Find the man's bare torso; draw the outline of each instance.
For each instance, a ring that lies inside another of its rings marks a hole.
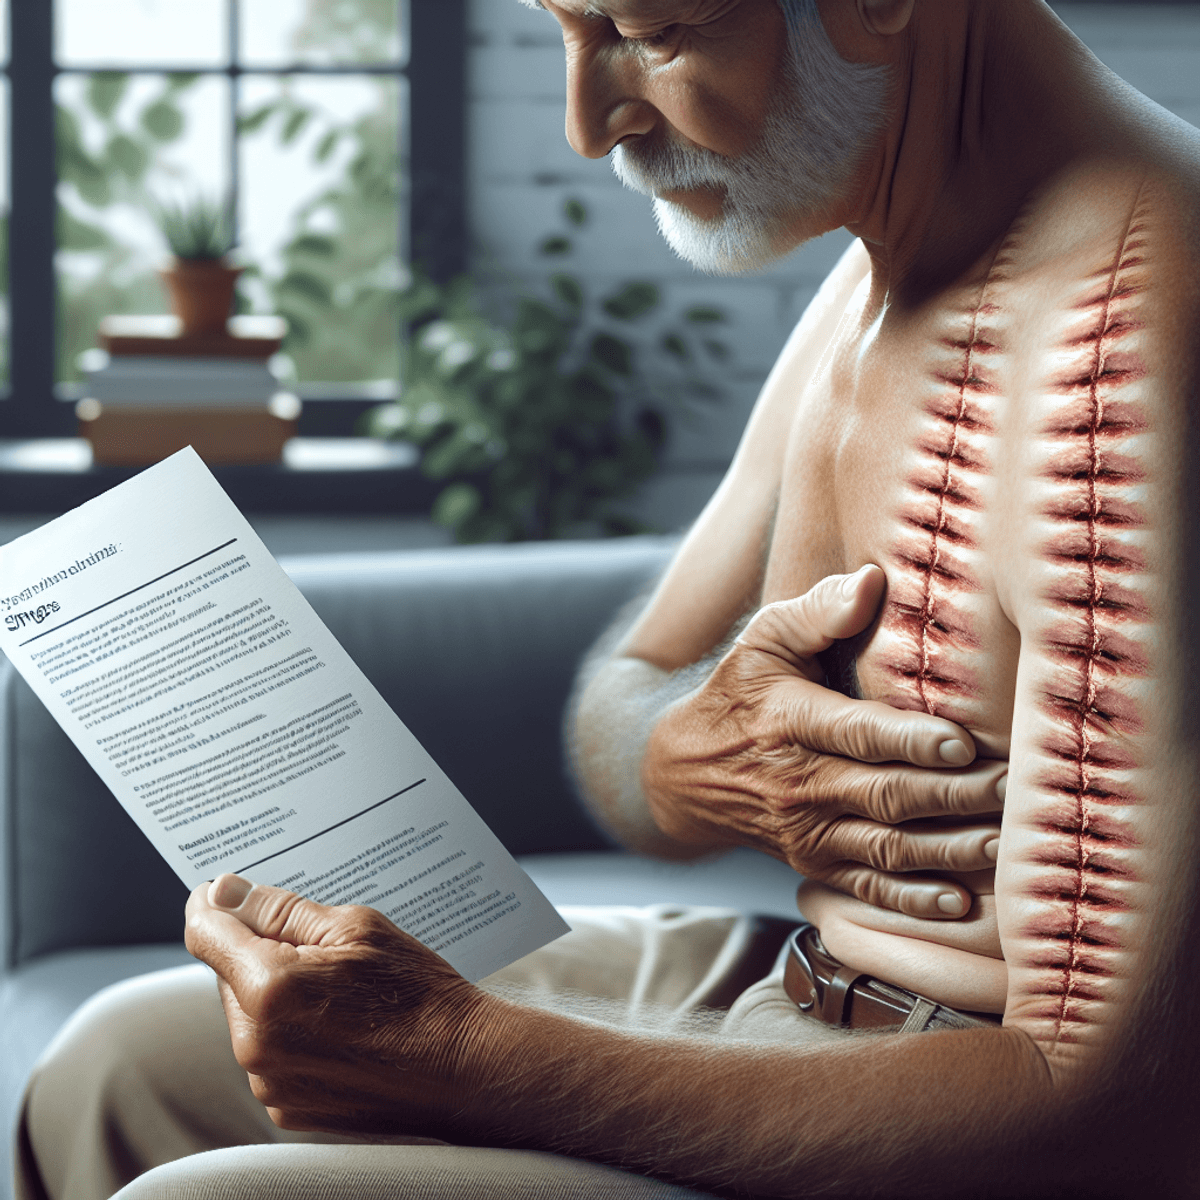
[[[833,682],[864,697],[948,718],[970,730],[983,757],[1009,758],[1022,646],[1011,598],[1018,576],[1031,579],[1043,605],[1039,633],[1045,652],[1019,687],[1035,692],[1037,762],[1016,765],[1037,775],[1041,797],[1013,817],[1041,832],[1037,858],[1044,872],[1036,921],[1053,924],[1063,950],[1048,970],[1062,974],[1063,1005],[1103,990],[1128,912],[1122,882],[1137,877],[1141,834],[1138,742],[1152,660],[1164,649],[1153,627],[1156,581],[1149,564],[1165,530],[1144,501],[1148,478],[1174,469],[1168,431],[1180,425],[1147,385],[1155,373],[1170,315],[1156,310],[1156,283],[1180,262],[1180,213],[1172,190],[1147,172],[1096,166],[1077,171],[1029,204],[1006,235],[958,280],[915,311],[871,312],[867,255],[857,247],[840,269],[860,276],[814,376],[797,401],[762,594],[763,603],[799,595],[825,575],[877,562],[888,575],[888,594],[876,626],[833,657]],[[977,877],[968,882],[981,896],[967,921],[954,926],[880,914],[853,900],[810,886],[807,897],[831,950],[850,963],[954,1002],[1003,1011],[1007,989],[990,880]],[[1022,869],[1007,838],[998,882],[1013,885]],[[927,937],[947,946],[926,969],[911,940]]]

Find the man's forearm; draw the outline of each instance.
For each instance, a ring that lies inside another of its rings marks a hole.
[[[492,1140],[598,1160],[704,1188],[725,1188],[756,1195],[960,1195],[997,1182],[1000,1148],[1018,1152],[1046,1130],[1056,1093],[1042,1055],[1027,1036],[1013,1031],[971,1031],[886,1038],[848,1036],[840,1047],[823,1040],[811,1048],[627,1033],[514,1006],[493,1031],[485,1085],[471,1109],[483,1126],[470,1131]]]
[[[580,792],[596,818],[624,845],[639,852],[667,858],[694,858],[706,848],[684,845],[663,834],[652,818],[642,790],[641,768],[650,734],[670,704],[693,690],[712,669],[711,660],[680,672],[667,672],[637,657],[608,656],[586,670],[568,714],[567,747],[574,777]]]

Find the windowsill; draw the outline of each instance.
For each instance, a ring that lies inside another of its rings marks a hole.
[[[214,467],[214,474],[242,511],[265,513],[305,513],[344,512],[412,514],[427,512],[438,487],[419,473],[417,449],[406,443],[390,443],[368,438],[294,438],[285,447],[283,460],[280,464]],[[93,464],[90,444],[81,438],[0,440],[0,512],[60,512],[73,508],[137,473],[140,468],[99,467]]]

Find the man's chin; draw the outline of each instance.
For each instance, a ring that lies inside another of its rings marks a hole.
[[[739,275],[762,269],[785,257],[798,244],[790,241],[782,245],[768,222],[727,214],[712,220],[701,219],[686,207],[662,198],[655,198],[654,213],[661,233],[674,252],[698,270],[712,275]]]

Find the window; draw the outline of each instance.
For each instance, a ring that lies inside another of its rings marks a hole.
[[[9,293],[16,298],[0,364],[8,368],[9,394],[0,404],[0,437],[73,434],[81,352],[93,344],[96,321],[106,313],[166,311],[154,269],[166,254],[151,213],[156,202],[232,197],[245,265],[239,303],[248,311],[276,311],[288,316],[292,332],[285,348],[306,406],[304,432],[350,433],[359,411],[390,393],[396,379],[399,331],[394,299],[410,254],[442,277],[462,268],[463,0],[60,0],[15,0],[6,15],[10,46],[0,103],[12,110]],[[0,145],[0,202],[7,202],[8,156]]]

